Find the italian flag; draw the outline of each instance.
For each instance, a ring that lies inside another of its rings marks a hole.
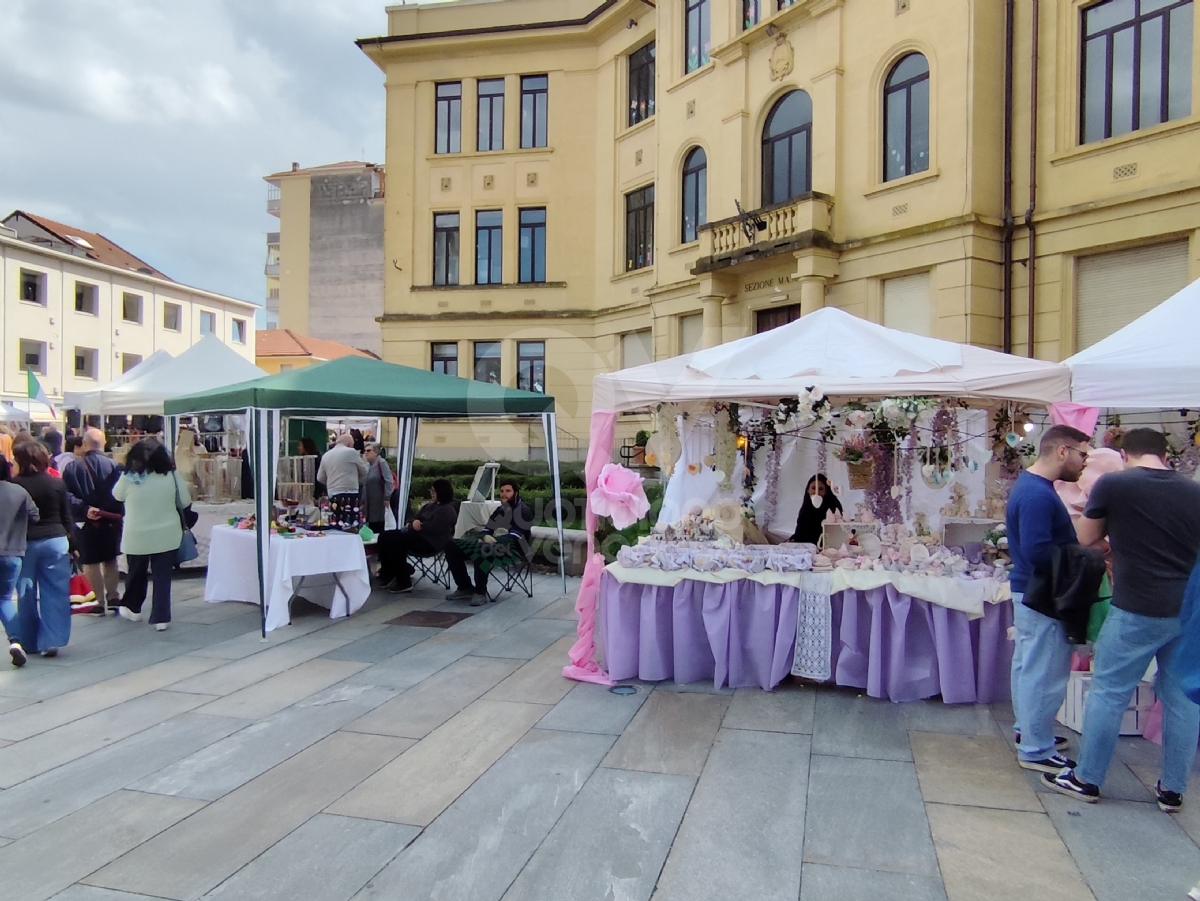
[[[28,383],[28,397],[32,400],[42,403],[50,410],[52,418],[58,418],[48,397],[32,371],[27,371]]]

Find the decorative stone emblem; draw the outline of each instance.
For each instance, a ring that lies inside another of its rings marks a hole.
[[[771,80],[776,81],[781,80],[792,73],[794,66],[794,48],[788,40],[786,34],[781,32],[777,37],[775,45],[771,52],[770,61]]]

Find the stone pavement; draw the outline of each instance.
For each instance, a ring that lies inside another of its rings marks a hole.
[[[176,581],[175,622],[164,634],[114,618],[76,617],[72,642],[60,657],[0,671],[0,885],[5,900],[130,901],[137,899],[419,899],[619,901],[729,899],[816,901],[1016,899],[1179,900],[1200,874],[1200,790],[1175,817],[1160,812],[1151,797],[1159,748],[1139,739],[1123,740],[1100,805],[1090,806],[1042,790],[1017,766],[1007,739],[1010,709],[878,702],[850,690],[785,686],[774,692],[639,683],[631,697],[565,681],[559,674],[575,632],[572,603],[554,577],[538,576],[534,600],[515,595],[482,610],[442,602],[441,592],[375,593],[360,615],[334,623],[313,610],[260,642],[256,609],[240,604],[205,605],[200,579]],[[476,614],[445,630],[389,623],[406,612],[436,608]]]

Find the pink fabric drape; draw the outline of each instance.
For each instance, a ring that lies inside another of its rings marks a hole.
[[[576,611],[579,617],[577,629],[578,640],[569,651],[570,664],[562,669],[565,678],[603,685],[614,685],[613,681],[595,660],[595,629],[600,580],[604,566],[604,558],[594,547],[594,534],[599,520],[590,503],[590,496],[595,489],[602,469],[611,459],[615,431],[616,413],[611,411],[594,411],[591,418],[589,448],[585,468],[585,482],[588,498],[585,514],[585,525],[588,535],[588,556],[576,603]]]
[[[1055,425],[1065,425],[1073,427],[1089,435],[1093,434],[1097,424],[1100,412],[1098,408],[1072,402],[1061,402],[1050,405],[1049,411],[1051,422]]]

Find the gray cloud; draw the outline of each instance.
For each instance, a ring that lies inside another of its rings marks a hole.
[[[265,211],[266,186],[260,178],[298,161],[305,166],[353,158],[382,162],[384,122],[383,74],[353,45],[354,38],[386,33],[382,0],[42,0],[5,0],[0,27],[0,159],[0,216],[18,207],[102,233],[179,281],[260,303],[263,296],[264,233],[279,226]]]

